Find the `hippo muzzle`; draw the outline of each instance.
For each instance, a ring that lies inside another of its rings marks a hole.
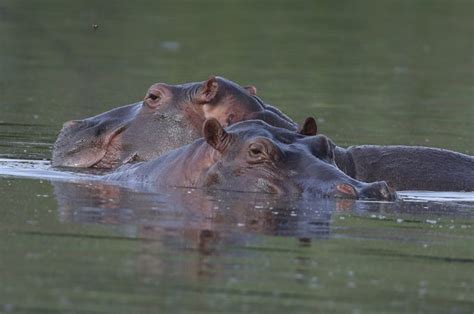
[[[379,182],[367,183],[362,183],[362,187],[357,187],[353,185],[345,183],[341,184],[337,184],[333,190],[328,194],[334,197],[339,198],[337,197],[365,200],[388,201],[393,201],[397,200],[397,195],[395,191],[389,187],[385,181],[377,181]],[[361,183],[356,184],[361,186]]]
[[[136,117],[142,103],[136,103],[136,104],[120,107],[90,118],[82,120],[74,120],[64,123],[63,127],[54,145],[53,151],[52,162],[52,166],[75,167],[92,167],[100,163],[106,168],[108,167],[107,163],[117,163],[121,153],[120,140],[121,135],[131,124],[132,120]]]

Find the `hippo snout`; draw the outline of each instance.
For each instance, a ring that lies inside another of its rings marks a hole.
[[[337,184],[330,194],[333,197],[339,198],[369,200],[389,201],[393,201],[397,199],[397,195],[395,191],[389,187],[385,181],[378,181],[380,182],[368,183],[363,183],[362,187],[358,184],[354,184],[356,185],[345,183]]]
[[[396,200],[397,196],[396,192],[388,186],[385,181],[379,181],[377,182],[369,183],[360,190],[359,195],[359,199],[368,199],[379,200],[392,201]]]

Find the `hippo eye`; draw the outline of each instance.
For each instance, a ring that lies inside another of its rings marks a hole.
[[[265,154],[263,145],[259,143],[254,143],[250,145],[249,150],[249,155],[254,158],[262,158]]]
[[[260,149],[256,148],[251,148],[250,151],[251,155],[256,155],[254,156],[262,154],[262,151]]]

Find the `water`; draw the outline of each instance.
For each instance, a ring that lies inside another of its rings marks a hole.
[[[428,145],[474,154],[474,111],[474,5],[472,1],[280,1],[133,1],[97,1],[5,0],[0,3],[0,204],[0,313],[53,312],[283,312],[337,312],[346,313],[415,312],[472,313],[474,306],[473,264],[474,260],[474,197],[472,193],[401,192],[402,200],[396,203],[282,199],[261,195],[172,189],[156,194],[89,181],[85,174],[52,171],[49,167],[50,148],[63,121],[90,116],[141,99],[150,84],[157,82],[177,83],[204,80],[211,74],[221,75],[240,83],[256,85],[261,96],[301,122],[309,114],[318,118],[319,129],[341,146],[366,143]]]

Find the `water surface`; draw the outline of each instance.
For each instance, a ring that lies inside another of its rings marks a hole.
[[[299,121],[310,115],[317,117],[319,128],[339,145],[370,144],[428,145],[474,154],[474,4],[471,0],[331,1],[136,1],[128,3],[120,1],[3,0],[0,4],[0,252],[0,313],[169,312],[379,313],[384,312],[471,313],[474,306],[473,264],[474,260],[474,196],[470,193],[401,192],[402,199],[396,203],[362,202],[322,199],[281,199],[263,195],[172,189],[155,194],[86,180],[86,175],[49,169],[50,148],[63,121],[90,116],[141,99],[150,84],[157,82],[178,83],[204,80],[211,74],[222,75],[243,85],[256,84],[260,95]]]

